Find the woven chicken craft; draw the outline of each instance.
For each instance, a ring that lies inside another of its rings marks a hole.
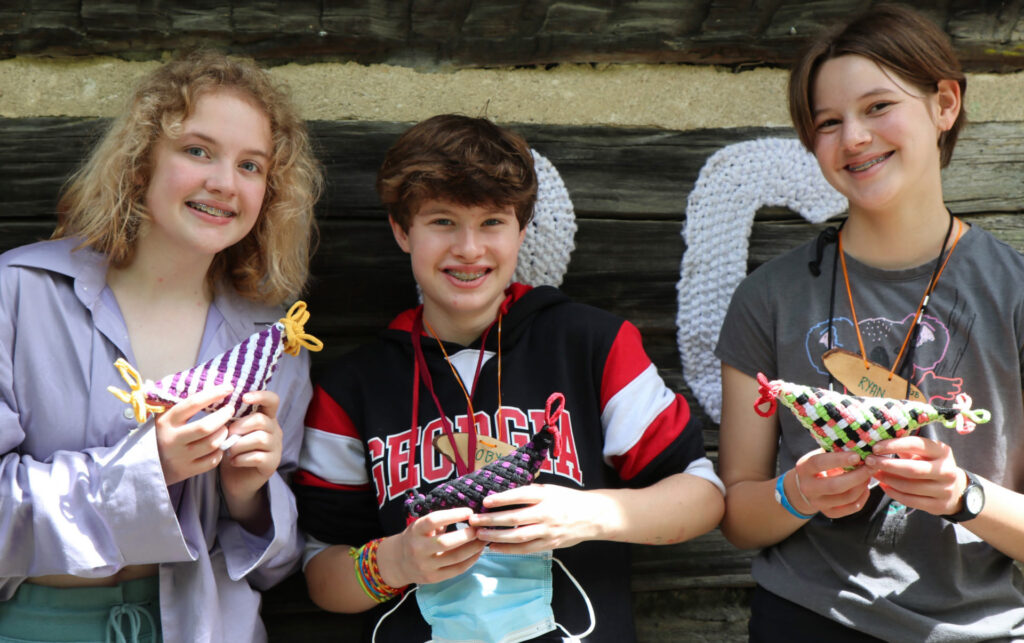
[[[531,484],[545,461],[549,452],[556,458],[559,453],[559,443],[560,435],[558,427],[565,403],[563,394],[555,392],[546,401],[544,426],[524,445],[478,470],[463,475],[450,482],[443,483],[424,495],[410,489],[405,500],[405,508],[410,521],[436,510],[463,507],[468,507],[478,513],[487,512],[482,500],[487,496],[510,489]]]
[[[937,407],[923,402],[888,398],[854,396],[834,391],[777,380],[770,381],[760,372],[757,377],[760,396],[754,406],[755,411],[765,418],[775,413],[778,400],[789,408],[825,451],[843,450],[856,452],[862,459],[871,453],[871,448],[877,441],[912,435],[918,432],[923,425],[937,421],[961,434],[971,433],[978,424],[986,423],[992,418],[988,410],[972,410],[972,399],[966,394],[958,394],[952,407]]]
[[[124,402],[132,405],[136,420],[142,424],[152,414],[160,413],[188,397],[208,387],[228,383],[234,385],[234,390],[229,396],[203,409],[208,412],[232,405],[234,420],[253,413],[256,409],[251,405],[243,403],[242,397],[245,393],[265,389],[270,381],[282,352],[297,356],[302,346],[315,353],[324,347],[320,340],[306,333],[304,327],[310,316],[304,301],[297,301],[283,318],[262,331],[255,333],[231,349],[195,367],[166,376],[155,382],[149,380],[142,382],[140,373],[121,357],[114,364],[130,387],[130,392],[111,386],[107,389]]]

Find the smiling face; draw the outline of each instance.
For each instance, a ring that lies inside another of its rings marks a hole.
[[[394,236],[400,247],[410,255],[413,274],[423,294],[424,318],[437,332],[442,339],[467,344],[473,341],[495,317],[515,269],[518,252],[525,235],[525,229],[520,230],[513,206],[466,206],[439,200],[426,200],[412,215],[407,231],[391,219]]]
[[[928,202],[941,193],[939,135],[950,128],[959,111],[959,92],[954,110],[949,107],[948,94],[952,81],[940,81],[938,92],[926,93],[870,60],[856,55],[845,55],[823,62],[817,74],[812,95],[814,127],[814,153],[827,180],[850,201],[851,210],[886,211],[910,204]]]
[[[263,205],[272,150],[271,128],[266,114],[234,91],[212,91],[199,96],[192,113],[181,124],[180,135],[174,138],[162,133],[154,144],[151,159],[151,173],[144,201],[151,218],[143,227],[142,240],[150,252],[157,248],[174,253],[179,257],[211,260],[216,253],[236,243],[247,235],[255,223]]]

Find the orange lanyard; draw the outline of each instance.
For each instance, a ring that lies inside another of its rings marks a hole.
[[[411,427],[415,430],[418,425],[419,383],[421,375],[441,417],[442,429],[451,442],[457,471],[460,476],[475,470],[476,439],[478,434],[475,413],[472,405],[471,392],[467,390],[462,380],[447,354],[442,341],[424,318],[421,309],[414,319],[411,335],[414,355],[414,366]],[[424,325],[438,343],[442,353],[467,401],[468,418],[473,430],[468,432],[469,442],[467,453],[467,461],[464,461],[455,445],[453,429],[436,394],[421,345],[421,336]],[[501,421],[501,333],[503,310],[500,310],[496,322],[498,326],[498,405],[497,422]],[[472,388],[474,392],[481,371],[489,327],[481,338],[481,346]]]
[[[481,352],[472,387],[472,392],[467,390],[461,377],[449,358],[442,341],[424,317],[423,322],[428,331],[436,341],[466,399],[469,415],[475,431],[476,426],[475,413],[472,403],[472,395],[475,391],[476,385],[480,372],[484,350],[482,341]],[[501,380],[502,374],[501,363],[501,344],[502,322],[503,315],[500,311],[497,318],[498,334],[497,368],[498,388],[498,402],[497,421],[500,425],[500,416],[502,407]]]
[[[951,231],[953,218],[951,214],[950,229],[947,233],[942,250],[936,263],[936,268],[918,306],[914,319],[902,344],[898,354],[889,371],[888,380],[892,380],[894,375],[912,336],[929,303],[930,296],[937,284],[962,235],[964,226],[961,220],[957,219],[958,227],[957,235],[944,260],[942,258]],[[841,262],[843,275],[854,325],[862,358],[866,369],[869,368],[869,361],[866,356],[866,352],[856,314],[842,243],[841,229],[838,234],[838,244],[837,251]]]

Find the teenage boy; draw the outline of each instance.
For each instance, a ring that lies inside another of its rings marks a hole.
[[[723,512],[723,488],[704,453],[700,424],[692,419],[686,401],[666,387],[643,349],[634,325],[601,310],[569,301],[558,289],[510,283],[536,197],[537,184],[530,150],[523,138],[484,119],[442,114],[415,125],[393,144],[378,174],[377,187],[398,245],[407,253],[424,303],[397,316],[376,341],[343,357],[319,382],[309,412],[297,486],[301,524],[310,536],[305,572],[312,600],[331,612],[362,612],[404,593],[401,605],[388,604],[371,613],[376,641],[561,641],[566,635],[619,643],[635,640],[629,589],[629,543],[666,544],[693,538],[717,526]],[[477,432],[478,453],[497,439],[516,447],[543,427],[546,400],[555,391],[565,394],[565,411],[560,420],[561,449],[544,467],[536,483],[487,497],[485,514],[462,508],[440,510],[407,523],[404,501],[410,489],[422,493],[469,470],[472,458],[441,453],[451,435]],[[406,600],[415,584],[415,600]]]

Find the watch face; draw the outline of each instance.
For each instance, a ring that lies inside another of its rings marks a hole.
[[[965,507],[971,514],[976,515],[981,511],[984,505],[984,494],[982,489],[978,486],[970,486],[966,491],[964,502],[965,503]]]

